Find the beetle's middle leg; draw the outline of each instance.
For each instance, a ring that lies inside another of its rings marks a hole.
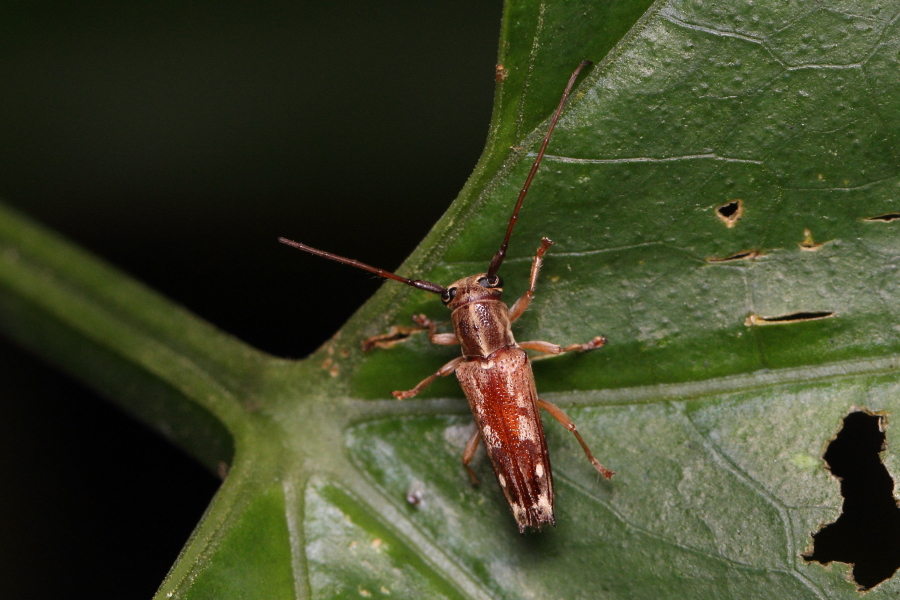
[[[542,265],[544,254],[553,242],[545,236],[534,257],[531,272],[529,289],[514,303],[509,312],[511,323],[518,319],[528,308],[533,298],[538,276]],[[586,351],[595,349],[605,345],[606,339],[602,336],[597,336],[587,343],[579,344],[574,344],[564,347],[544,341],[533,341],[523,342],[518,344],[523,348],[549,354],[555,355],[573,351]]]
[[[577,351],[586,351],[596,349],[602,347],[607,341],[604,336],[598,336],[586,343],[578,344],[574,344],[564,347],[549,342],[541,341],[532,341],[520,342],[519,346],[525,349],[537,351],[547,354],[556,355],[568,352]]]
[[[392,394],[396,399],[408,399],[415,396],[439,377],[447,376],[455,372],[456,368],[466,359],[461,355],[447,363],[432,375],[426,378],[413,388],[407,391],[393,391]]]
[[[615,473],[602,465],[593,455],[586,443],[578,432],[575,423],[560,408],[553,404],[538,398],[537,402],[539,407],[545,410],[567,429],[574,434],[584,451],[588,459],[597,470],[601,474],[609,480]]]

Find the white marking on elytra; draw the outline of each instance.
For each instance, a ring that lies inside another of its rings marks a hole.
[[[544,468],[542,464],[538,463],[535,468],[535,473],[538,478],[543,477],[544,473]]]
[[[523,514],[525,511],[524,507],[520,504],[516,503],[512,503],[512,510],[517,521],[521,521]]]
[[[498,442],[496,435],[492,428],[488,425],[484,425],[482,431],[482,436],[485,441],[492,446],[496,446]]]
[[[497,477],[499,482],[502,487],[506,487],[506,481],[503,475],[501,474],[497,474]]]
[[[537,431],[534,422],[530,419],[528,415],[523,414],[518,417],[519,438],[527,440],[536,441],[537,439]]]
[[[552,514],[552,506],[549,497],[545,494],[541,493],[539,497],[538,502],[539,505],[543,510],[546,514]]]

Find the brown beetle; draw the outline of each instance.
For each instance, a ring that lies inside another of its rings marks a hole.
[[[462,356],[451,361],[410,390],[392,392],[399,399],[411,398],[436,379],[455,372],[477,422],[477,429],[466,446],[462,461],[474,484],[478,480],[468,465],[477,449],[479,440],[483,440],[496,475],[521,532],[548,523],[554,524],[552,474],[539,409],[543,408],[574,434],[594,467],[607,479],[615,473],[602,466],[592,454],[573,423],[562,410],[538,397],[526,349],[550,354],[597,349],[606,342],[602,335],[586,343],[563,347],[544,341],[515,342],[510,325],[521,316],[531,303],[544,254],[553,242],[544,237],[532,263],[529,289],[509,309],[501,298],[503,282],[497,273],[505,257],[509,241],[521,207],[576,78],[591,61],[583,61],[572,74],[515,206],[504,240],[485,273],[463,278],[446,287],[427,281],[407,279],[386,271],[283,238],[278,241],[310,253],[369,271],[381,277],[392,279],[423,290],[440,294],[443,302],[451,311],[454,333],[438,333],[436,324],[422,315],[415,317],[416,322],[427,329],[431,342],[442,345],[462,344]]]

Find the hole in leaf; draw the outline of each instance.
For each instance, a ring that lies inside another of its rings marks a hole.
[[[723,205],[718,208],[718,211],[721,216],[725,218],[730,218],[736,214],[740,205],[738,201],[734,201],[727,204]]]
[[[863,219],[864,221],[877,222],[877,221],[884,222],[889,222],[900,219],[900,213],[889,213],[881,215],[867,218]]]
[[[736,253],[724,258],[720,257],[708,257],[705,262],[713,264],[724,263],[743,260],[751,260],[763,255],[759,250],[750,250]]]
[[[717,207],[716,212],[717,216],[731,229],[743,215],[743,202],[739,198]]]
[[[856,410],[844,417],[842,429],[828,446],[823,457],[833,475],[840,479],[841,491],[844,500],[840,517],[813,534],[813,552],[802,555],[805,560],[827,564],[833,561],[853,564],[852,575],[860,590],[867,590],[892,576],[900,565],[900,510],[893,495],[893,481],[878,455],[885,449],[884,416]]]
[[[752,312],[745,321],[745,326],[752,326],[778,324],[786,324],[816,320],[824,319],[834,316],[834,313],[830,311],[818,311],[814,312],[798,312],[785,315],[770,317],[761,316]]]

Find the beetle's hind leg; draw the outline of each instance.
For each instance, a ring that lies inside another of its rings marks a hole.
[[[405,391],[396,391],[392,392],[393,396],[398,399],[408,399],[415,396],[439,377],[447,376],[453,373],[456,369],[466,358],[461,356],[447,363],[432,375],[423,380],[411,390]]]
[[[609,480],[615,473],[602,465],[593,455],[591,451],[577,430],[575,423],[566,415],[564,411],[552,403],[538,399],[538,406],[545,410],[567,429],[574,434],[576,438],[582,447],[588,459],[601,475]]]
[[[462,462],[471,480],[473,486],[477,486],[479,481],[473,470],[469,466],[469,464],[473,458],[481,440],[480,431],[476,428],[466,445],[463,453]]]

